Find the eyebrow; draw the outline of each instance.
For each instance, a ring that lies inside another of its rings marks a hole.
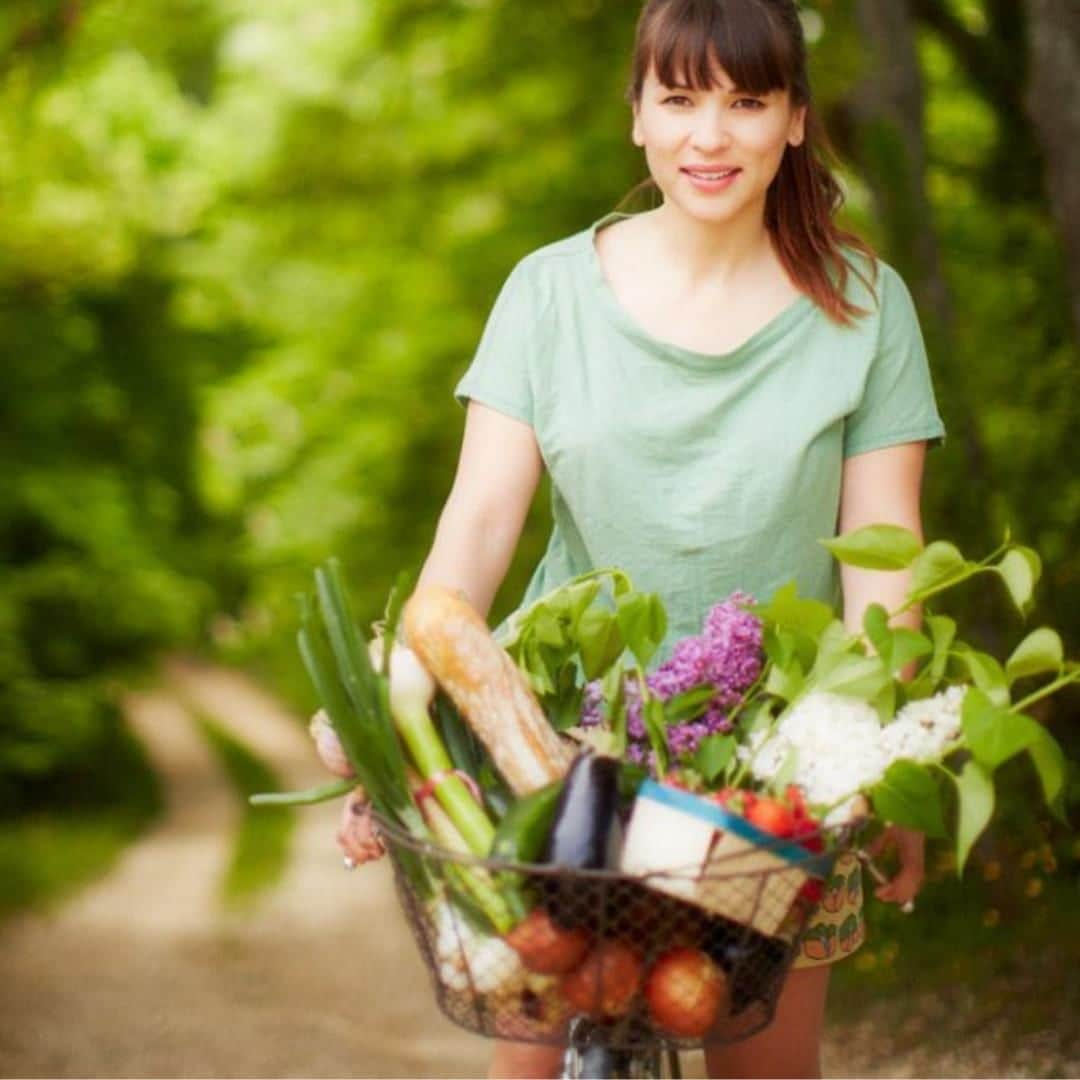
[[[668,86],[661,83],[660,86],[661,91],[668,90],[692,91],[696,92],[695,88],[686,84],[678,83]],[[762,93],[757,93],[737,87],[732,87],[722,91],[729,94],[737,94],[761,97],[766,95]]]

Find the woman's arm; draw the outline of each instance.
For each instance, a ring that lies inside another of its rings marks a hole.
[[[887,523],[903,526],[922,538],[921,489],[926,443],[921,441],[897,445],[849,457],[844,464],[838,532],[842,534],[870,524]],[[841,576],[845,624],[849,630],[862,633],[863,614],[870,603],[879,602],[890,612],[901,606],[910,584],[910,571],[875,571],[842,565]],[[890,826],[871,849],[873,854],[889,845],[896,845],[901,867],[896,876],[876,890],[877,898],[903,904],[912,900],[921,887],[924,875],[924,835],[912,830]],[[922,611],[916,606],[892,620],[890,624],[920,629]]]
[[[452,488],[440,516],[432,546],[417,584],[440,583],[462,591],[485,618],[511,561],[544,466],[532,427],[477,402],[470,400],[459,460]],[[337,839],[344,853],[347,869],[382,856],[384,850],[373,828],[369,806],[363,793],[354,792],[346,798]]]
[[[532,427],[475,401],[470,401],[455,479],[439,519],[432,547],[422,569],[418,584],[438,583],[462,590],[473,605],[485,618],[510,564],[543,470],[543,461]]]
[[[844,463],[838,533],[847,533],[871,524],[886,523],[904,526],[922,539],[921,509],[921,485],[926,442],[912,442],[849,457]],[[845,624],[850,631],[861,632],[863,614],[870,603],[879,602],[890,612],[901,606],[910,584],[910,571],[873,571],[841,564],[841,576]],[[913,608],[894,620],[891,624],[918,629],[921,624],[921,610]]]

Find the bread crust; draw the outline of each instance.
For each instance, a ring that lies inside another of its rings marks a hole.
[[[516,795],[526,795],[564,776],[572,756],[548,722],[527,681],[506,652],[497,643],[483,618],[459,592],[438,584],[419,587],[404,606],[403,625],[407,644],[453,701],[488,750],[498,771]]]

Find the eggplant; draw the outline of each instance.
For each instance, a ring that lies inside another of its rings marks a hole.
[[[593,870],[612,869],[618,866],[623,838],[619,792],[620,762],[584,749],[574,761],[564,781],[541,860],[553,867],[569,870]],[[553,920],[565,929],[585,926],[598,932],[606,928],[611,914],[606,881],[582,881],[555,875],[545,879],[546,906]]]

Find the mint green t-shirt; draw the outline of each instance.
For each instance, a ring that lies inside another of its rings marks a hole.
[[[659,593],[669,613],[669,632],[657,660],[665,659],[678,638],[699,632],[707,609],[737,589],[763,599],[794,578],[802,595],[838,602],[838,569],[819,539],[836,535],[843,458],[894,444],[943,438],[917,315],[908,290],[896,270],[879,261],[878,304],[859,279],[849,274],[848,298],[871,312],[846,328],[833,323],[805,294],[730,353],[709,355],[658,340],[642,329],[621,305],[604,277],[593,240],[597,230],[629,214],[611,213],[581,232],[536,250],[515,265],[496,300],[472,363],[454,391],[460,402],[473,399],[532,426],[550,477],[554,526],[545,552],[531,579],[521,606],[587,569],[612,565],[626,569],[638,588]]]

